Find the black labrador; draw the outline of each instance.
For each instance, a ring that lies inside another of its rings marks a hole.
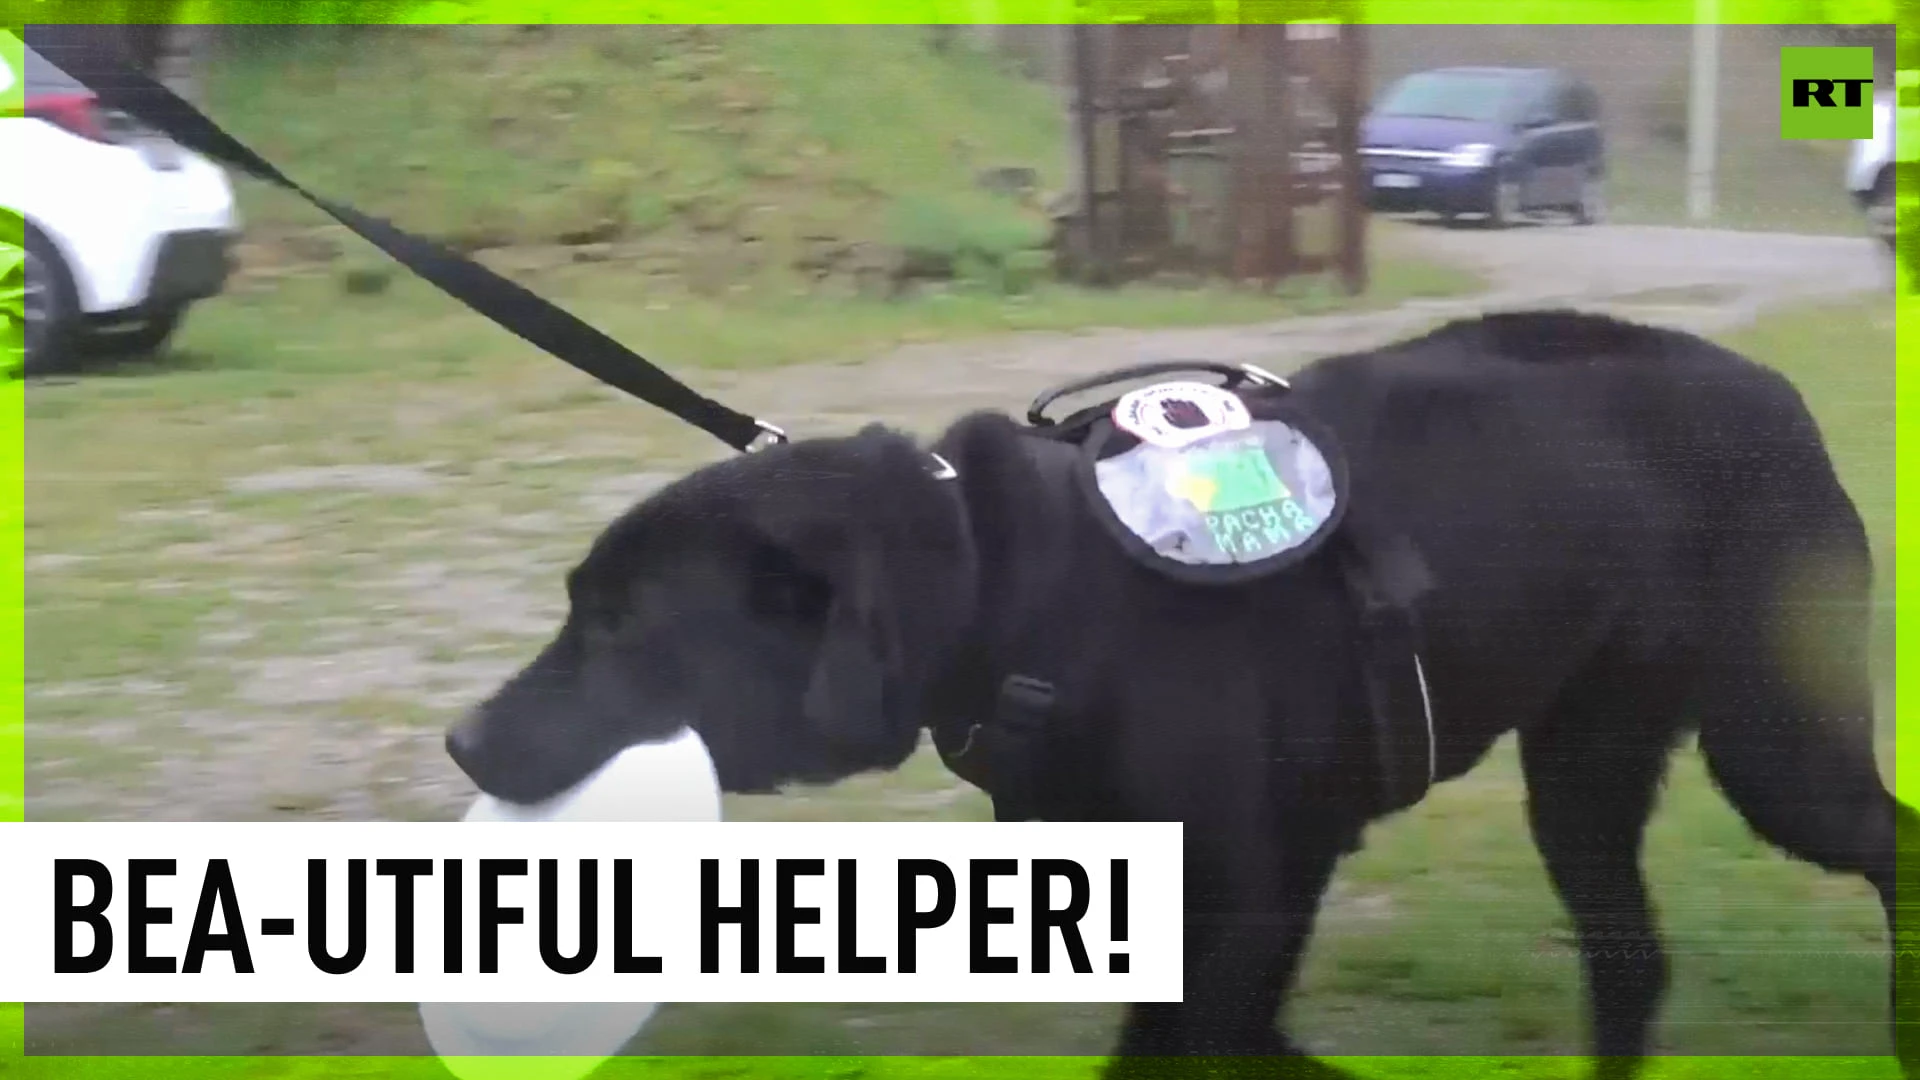
[[[963,417],[932,446],[953,475],[930,469],[928,449],[883,428],[780,446],[696,470],[611,523],[566,580],[572,609],[550,645],[448,735],[449,753],[482,790],[507,800],[537,801],[573,785],[623,746],[693,725],[707,742],[726,790],[765,791],[900,766],[928,730],[945,749],[991,709],[1007,675],[1049,671],[1058,697],[1033,754],[1044,781],[1031,814],[1048,819],[1178,821],[1186,823],[1187,999],[1128,1010],[1112,1073],[1230,1058],[1262,1075],[1316,1074],[1276,1027],[1329,879],[1369,822],[1397,808],[1381,798],[1351,591],[1333,556],[1315,554],[1284,573],[1232,589],[1181,584],[1135,563],[1098,527],[1072,480],[1076,452],[995,413]],[[1869,649],[1871,561],[1863,524],[1796,389],[1778,373],[1695,336],[1574,312],[1530,312],[1462,320],[1400,345],[1313,362],[1291,378],[1290,400],[1336,436],[1348,465],[1349,509],[1338,529],[1416,559],[1424,588],[1416,598],[1437,781],[1465,775],[1505,732],[1519,731],[1531,832],[1579,933],[1600,1075],[1636,1075],[1669,973],[1640,865],[1641,840],[1672,749],[1694,731],[1718,787],[1759,835],[1794,857],[1872,882],[1893,924],[1896,855],[1916,816],[1885,789],[1875,763]],[[1895,1028],[1908,1076],[1915,1056],[1903,1023]]]

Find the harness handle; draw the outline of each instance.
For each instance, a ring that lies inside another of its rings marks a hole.
[[[1129,380],[1153,376],[1186,373],[1206,373],[1223,377],[1223,387],[1230,390],[1248,381],[1284,388],[1288,385],[1285,380],[1253,365],[1201,360],[1171,360],[1154,362],[1114,370],[1054,386],[1035,397],[1027,409],[1026,418],[1029,425],[1038,428],[1052,427],[1057,422],[1045,416],[1045,410],[1061,398]]]

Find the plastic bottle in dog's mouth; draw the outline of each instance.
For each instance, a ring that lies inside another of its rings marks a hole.
[[[576,1080],[619,1052],[648,1022],[657,1008],[656,1003],[421,1003],[420,1012],[427,1039],[450,1072],[464,1080]],[[484,795],[476,799],[462,821],[716,821],[721,819],[721,791],[710,755],[700,737],[688,727],[669,739],[629,747],[571,790],[535,806],[518,806]]]

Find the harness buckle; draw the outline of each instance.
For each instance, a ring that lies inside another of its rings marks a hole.
[[[1056,696],[1052,684],[1030,676],[1014,674],[1008,676],[1002,685],[1001,694],[1003,701],[1014,706],[1016,711],[1023,713],[1042,711],[1051,707]]]
[[[989,740],[991,796],[997,821],[1022,821],[1038,816],[1038,795],[1042,785],[1042,746],[1045,740],[1047,721],[1057,699],[1053,684],[1028,676],[1013,673],[1003,681],[993,724],[982,732]]]

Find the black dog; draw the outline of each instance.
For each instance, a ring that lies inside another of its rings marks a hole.
[[[1274,1028],[1331,875],[1369,822],[1386,813],[1358,652],[1360,615],[1335,557],[1316,553],[1280,575],[1227,589],[1177,583],[1136,564],[1098,527],[1072,480],[1076,452],[995,414],[961,419],[934,446],[956,475],[937,477],[911,439],[883,430],[781,446],[695,471],[611,524],[567,580],[572,612],[545,651],[448,736],[449,752],[481,789],[508,800],[535,801],[570,787],[624,745],[693,725],[707,741],[726,789],[761,791],[898,767],[929,729],[945,751],[993,709],[1006,676],[1048,671],[1059,695],[1035,755],[1038,817],[1186,823],[1187,1000],[1130,1009],[1114,1070],[1179,1056],[1296,1056]],[[1758,834],[1795,857],[1872,882],[1893,922],[1896,851],[1915,817],[1883,788],[1874,759],[1868,649],[1871,562],[1864,527],[1797,392],[1781,375],[1694,336],[1582,314],[1544,312],[1465,320],[1396,347],[1318,361],[1293,377],[1289,400],[1334,434],[1347,460],[1351,495],[1339,531],[1415,561],[1438,781],[1466,774],[1505,732],[1519,730],[1532,832],[1582,944],[1595,1046],[1604,1076],[1636,1072],[1668,975],[1638,855],[1671,749],[1694,730],[1717,785]]]

